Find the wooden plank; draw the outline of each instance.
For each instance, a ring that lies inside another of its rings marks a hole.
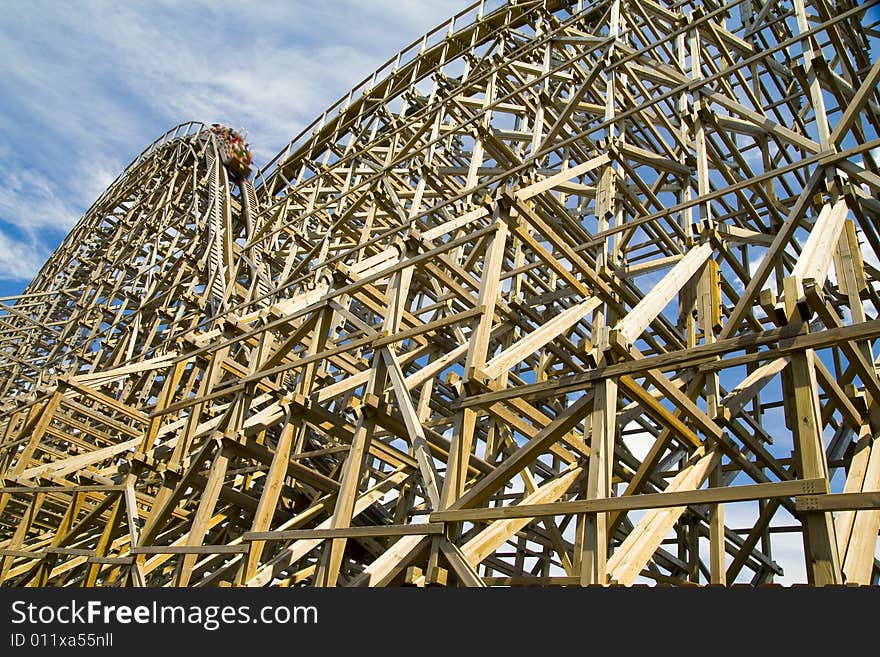
[[[710,243],[705,242],[690,249],[685,255],[620,321],[613,327],[627,343],[634,343],[687,282],[696,274],[706,261],[712,255],[713,249]]]
[[[860,510],[880,510],[880,491],[875,492],[866,492],[810,495],[797,500],[797,508],[801,511],[817,511],[826,512]]]
[[[501,586],[505,587],[530,586],[579,586],[580,582],[578,577],[568,576],[549,576],[545,577],[533,576],[489,576],[482,578],[484,583],[488,586]]]
[[[659,371],[697,365],[706,369],[722,369],[766,360],[778,356],[787,356],[806,349],[820,349],[854,340],[873,339],[880,336],[880,320],[870,320],[862,323],[813,333],[797,332],[790,329],[747,334],[691,348],[616,364],[603,366],[590,371],[561,378],[551,382],[521,385],[509,389],[473,395],[457,403],[459,407],[479,406],[514,397],[538,398],[588,389],[598,380],[609,377],[640,374],[652,369]],[[726,355],[743,349],[750,350],[748,354],[738,357],[730,357]],[[753,351],[754,347],[772,347],[772,351]],[[725,356],[721,361],[717,356]]]
[[[275,448],[271,463],[265,478],[263,489],[258,506],[251,524],[251,530],[244,535],[263,532],[270,527],[277,508],[283,482],[286,475],[296,429],[291,417],[288,417]],[[246,581],[251,579],[255,574],[263,549],[262,543],[256,542],[250,546],[244,577]]]
[[[103,557],[91,556],[87,559],[88,563],[105,565],[126,566],[131,566],[133,562],[133,557]]]
[[[610,162],[610,158],[609,154],[605,153],[592,158],[554,175],[522,188],[515,192],[515,197],[520,200],[527,200],[543,192],[568,182],[568,181],[586,174]]]
[[[787,423],[793,433],[798,470],[805,477],[823,477],[826,481],[826,493],[829,479],[827,458],[823,437],[814,360],[816,356],[812,350],[794,354],[785,372],[783,389],[788,398],[785,408]],[[828,514],[805,512],[803,517],[808,581],[816,586],[842,584],[842,575],[832,519]],[[797,307],[799,283],[796,277],[786,277],[783,282],[785,295],[785,309],[791,323],[799,324]]]
[[[261,541],[339,538],[386,537],[416,535],[437,535],[443,533],[444,527],[443,523],[422,523],[424,524],[398,525],[354,526],[344,528],[288,530],[276,531],[259,531],[245,532],[242,536],[243,541]]]
[[[722,406],[726,409],[731,416],[735,416],[741,412],[745,405],[755,398],[763,387],[786,367],[790,361],[790,357],[781,357],[769,361],[754,370],[732,389],[721,401]]]
[[[763,129],[768,133],[809,153],[818,153],[823,150],[819,143],[771,120],[766,116],[753,110],[721,93],[706,91],[704,87],[701,93],[708,100],[717,104],[751,122]]]
[[[467,562],[474,566],[479,564],[530,522],[536,516],[528,515],[497,516],[503,522],[498,522],[483,530],[462,546],[462,553]],[[505,509],[528,508],[550,505],[546,500],[556,500],[568,491],[583,471],[581,467],[574,467],[548,482],[544,483],[523,499],[522,504],[492,509],[499,511]],[[483,511],[477,509],[464,511],[442,511],[431,514],[430,519],[441,518],[445,523],[460,520],[472,520],[466,515]]]
[[[824,286],[835,250],[832,246],[837,244],[842,231],[848,210],[844,199],[839,199],[833,205],[829,204],[824,206],[811,230],[806,243],[792,271],[792,276],[804,280],[812,279],[819,288]]]
[[[657,508],[649,510],[637,524],[608,561],[609,580],[613,584],[631,585],[658,548],[664,538],[684,511],[686,506],[675,506],[667,508]],[[691,462],[674,477],[667,488],[671,493],[696,491],[721,458],[714,450],[702,455],[698,449]]]
[[[70,493],[68,494],[94,492],[98,493],[105,492],[119,492],[123,490],[125,486],[112,484],[104,485],[100,484],[88,485],[73,485],[60,484],[52,486],[0,486],[0,493],[13,494],[59,493]]]
[[[480,280],[480,286],[477,307],[481,309],[481,316],[473,330],[465,363],[465,376],[472,379],[475,372],[485,365],[498,295],[500,288],[500,274],[505,252],[505,248],[508,231],[507,224],[497,220],[494,226],[495,231],[491,236],[486,247],[486,252]]]
[[[433,240],[445,234],[451,233],[472,223],[489,214],[489,210],[483,206],[470,211],[430,229],[421,232],[420,237],[425,240]]]
[[[413,557],[425,548],[431,539],[429,536],[419,535],[401,537],[393,546],[365,568],[363,573],[351,582],[351,586],[355,587],[362,586],[386,586],[392,581],[394,577],[402,571]]]
[[[388,375],[404,421],[412,448],[418,462],[423,483],[434,508],[440,508],[440,479],[433,461],[422,425],[405,383],[404,376],[399,363],[392,350],[386,348],[381,351],[382,356],[385,360]]]
[[[846,106],[830,137],[830,142],[836,146],[840,145],[857,120],[867,104],[876,94],[877,85],[880,80],[880,60],[877,60],[866,74],[854,96]]]
[[[490,474],[483,478],[450,506],[449,509],[468,509],[483,503],[512,477],[523,469],[535,458],[540,455],[563,434],[567,433],[591,411],[594,396],[588,393],[583,395],[573,404],[559,415],[548,425],[501,463]]]
[[[822,177],[822,169],[817,169],[810,177],[789,212],[782,226],[780,226],[773,241],[756,269],[751,272],[751,276],[744,290],[736,304],[729,314],[727,322],[719,335],[719,341],[732,337],[739,330],[742,320],[751,309],[758,291],[762,289],[768,277],[776,265],[778,256],[783,252],[801,221],[812,200],[813,195]]]
[[[481,371],[488,379],[496,379],[500,374],[532,353],[540,349],[549,342],[568,330],[575,324],[583,319],[590,312],[600,305],[601,301],[595,297],[591,297],[565,310],[513,344],[487,362]]]
[[[440,542],[440,548],[455,571],[461,582],[466,586],[474,588],[484,588],[486,585],[473,568],[462,550],[458,546],[443,538]]]
[[[0,556],[6,557],[21,558],[35,560],[43,560],[48,554],[44,552],[37,553],[23,550],[4,549],[0,549]]]
[[[242,554],[248,552],[249,546],[243,545],[170,545],[168,546],[136,546],[131,549],[131,554],[178,554],[191,555],[214,554]]]
[[[19,479],[37,479],[43,477],[62,477],[97,462],[104,461],[124,452],[132,451],[141,445],[142,438],[138,437],[133,439],[80,455],[56,461],[49,464],[28,468],[18,475]]]
[[[880,529],[880,510],[845,510],[835,513],[835,529],[838,543],[837,544],[843,571],[846,581],[861,584],[870,584],[872,579],[877,536]],[[875,442],[867,427],[863,427],[861,431],[862,438],[857,442],[844,486],[843,494],[861,493],[880,490],[880,450],[875,449]]]
[[[612,493],[612,475],[616,437],[618,385],[616,381],[606,378],[596,386],[593,412],[591,417],[590,458],[587,480],[585,486],[585,501],[593,501],[609,499]],[[577,536],[582,546],[580,558],[580,576],[582,585],[607,584],[607,571],[608,549],[610,541],[608,517],[606,514],[590,514],[582,520],[580,527],[582,534]]]
[[[621,386],[625,389],[628,396],[639,404],[660,423],[668,427],[677,435],[695,447],[702,446],[702,441],[689,425],[654,399],[642,386],[631,377],[623,376],[618,379]]]
[[[322,543],[324,539],[316,538],[296,541],[266,563],[262,564],[254,577],[246,581],[246,586],[263,586],[271,582],[273,569],[277,566],[285,567],[293,565],[313,549]],[[407,478],[404,474],[398,472],[390,475],[384,480],[359,496],[354,505],[352,517],[356,517],[372,504],[383,497],[391,487],[398,485]],[[331,519],[328,518],[317,525],[316,529],[331,529]],[[276,531],[284,531],[283,527]],[[425,537],[417,536],[420,540]]]
[[[808,479],[694,490],[686,490],[636,495],[612,498],[529,505],[524,504],[493,508],[451,510],[432,512],[429,517],[432,522],[480,521],[517,518],[532,518],[545,516],[642,510],[766,499],[813,495],[824,486],[824,479]]]

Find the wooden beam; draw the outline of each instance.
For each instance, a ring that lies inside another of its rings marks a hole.
[[[626,343],[633,344],[688,281],[696,274],[711,255],[713,250],[710,242],[705,242],[690,249],[661,280],[613,328]]]
[[[504,521],[494,523],[467,541],[462,547],[462,552],[465,558],[472,566],[476,566],[492,554],[515,534],[529,523],[536,516],[526,513],[525,515],[499,516],[497,518]],[[524,498],[521,504],[503,507],[503,509],[529,508],[548,504],[545,500],[555,500],[565,494],[583,472],[582,468],[575,467],[549,482],[544,483]],[[470,513],[478,513],[489,509],[462,511],[442,511],[431,514],[432,523],[438,517],[445,522],[460,520],[472,520],[465,517]]]
[[[798,500],[797,505],[798,510],[808,512],[819,511],[824,512],[862,510],[880,510],[880,491],[875,492],[842,493],[834,494],[810,495]]]
[[[241,539],[247,542],[262,541],[291,540],[312,539],[382,537],[418,535],[435,535],[442,534],[444,528],[442,523],[423,523],[425,524],[399,525],[353,526],[345,528],[331,529],[310,529],[271,531],[259,531],[245,532]]]
[[[612,498],[529,505],[525,503],[497,508],[451,510],[435,512],[429,515],[431,522],[481,521],[518,518],[534,518],[543,516],[642,510],[766,499],[809,495],[816,497],[815,492],[823,487],[824,479],[809,479],[704,489],[680,490]]]

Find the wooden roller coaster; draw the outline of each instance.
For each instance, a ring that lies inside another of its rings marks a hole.
[[[771,548],[784,536],[802,535],[804,574],[810,585],[877,584],[880,492],[880,379],[873,350],[880,333],[880,113],[877,0],[599,0],[584,2],[536,0],[489,6],[477,3],[401,52],[327,111],[251,179],[240,168],[230,173],[228,149],[208,125],[182,124],[146,149],[92,206],[24,292],[0,306],[0,581],[6,586],[470,586],[772,583],[784,573]],[[725,521],[733,509],[752,513],[746,527]]]

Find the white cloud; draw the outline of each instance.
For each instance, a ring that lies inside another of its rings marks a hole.
[[[28,281],[32,279],[44,262],[48,254],[38,245],[21,240],[10,239],[0,230],[0,277],[16,281]]]
[[[34,234],[47,227],[69,230],[77,220],[79,214],[74,206],[57,195],[57,191],[51,180],[46,175],[32,171],[10,171],[0,181],[0,217],[7,221],[14,221],[19,228],[28,233]]]
[[[6,5],[0,31],[0,154],[6,173],[0,180],[0,218],[13,228],[0,231],[8,263],[16,253],[38,258],[54,249],[76,220],[119,173],[147,144],[173,126],[190,120],[224,123],[248,131],[257,166],[267,161],[325,109],[401,49],[466,5],[458,0],[431,2],[426,0],[328,3],[266,1],[255,11],[230,12],[229,6],[202,0],[182,4],[169,1],[149,3],[81,2],[74,4],[36,1]],[[24,265],[12,277],[7,269],[0,269],[0,288],[10,289],[9,277],[20,282]]]
[[[635,432],[641,427],[636,421],[632,421],[624,428],[627,434],[623,439],[627,447],[630,451],[639,461],[643,461],[655,440],[654,436],[646,431]]]
[[[754,275],[757,271],[763,260],[766,255],[767,254],[763,253],[758,256],[751,259],[749,263],[749,272],[750,276]],[[775,275],[770,274],[761,289],[771,289],[774,294],[778,294],[778,288]],[[744,291],[744,286],[738,280],[740,291]]]
[[[867,240],[862,239],[860,243],[863,261],[876,269],[880,269],[880,259],[867,242]]]

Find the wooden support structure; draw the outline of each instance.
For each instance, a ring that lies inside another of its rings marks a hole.
[[[877,0],[862,2],[547,1],[506,3],[490,11],[479,1],[399,54],[327,111],[249,179],[226,167],[214,130],[197,122],[178,125],[143,151],[91,207],[21,295],[0,300],[0,584],[7,586],[476,586],[791,583],[788,565],[774,548],[779,532],[798,532],[809,585],[878,584],[875,552],[880,524],[880,390],[875,343],[880,336],[880,123]]]

